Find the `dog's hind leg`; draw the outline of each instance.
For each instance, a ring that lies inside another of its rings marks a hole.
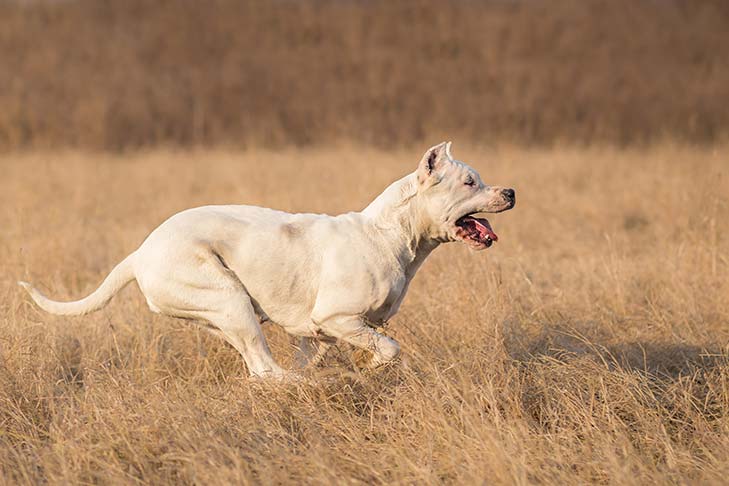
[[[207,289],[196,288],[194,293],[187,294],[196,303],[195,307],[188,307],[183,310],[179,308],[175,309],[168,304],[164,308],[163,313],[176,317],[190,318],[205,321],[209,324],[208,331],[215,335],[224,339],[238,351],[244,360],[251,376],[266,378],[281,378],[286,375],[285,371],[275,362],[259,323],[259,318],[255,312],[249,296],[243,288]]]
[[[253,303],[244,286],[235,274],[216,253],[205,247],[193,248],[192,255],[182,254],[177,260],[178,264],[172,265],[166,259],[150,258],[142,262],[145,271],[138,282],[151,308],[156,311],[171,316],[205,321],[215,327],[215,333],[220,335],[241,354],[252,376],[265,377],[282,377],[285,373],[273,359],[260,325]]]
[[[274,360],[260,326],[258,317],[255,313],[249,297],[242,289],[240,292],[227,296],[224,304],[214,311],[204,313],[206,319],[219,329],[222,335],[241,355],[245,361],[251,376],[281,378],[285,376],[285,372]]]
[[[323,341],[316,338],[308,337],[302,337],[299,344],[296,362],[300,368],[308,368],[317,366],[324,358],[331,347],[332,343],[327,341]]]

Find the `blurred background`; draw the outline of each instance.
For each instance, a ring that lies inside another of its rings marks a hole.
[[[637,145],[666,140],[708,145],[726,139],[729,130],[729,3],[725,0],[597,0],[383,1],[85,0],[1,0],[0,9],[0,150],[69,147],[117,151],[155,146],[208,147],[268,147],[321,145],[342,139],[387,148],[449,138],[484,144],[506,142],[527,145],[551,145],[556,143]]]

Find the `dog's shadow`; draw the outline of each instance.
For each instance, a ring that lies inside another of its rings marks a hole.
[[[587,337],[573,330],[566,330],[555,328],[544,328],[537,336],[526,339],[506,338],[504,344],[507,354],[511,359],[525,364],[540,359],[549,358],[567,362],[572,358],[590,357],[603,363],[610,368],[642,373],[671,380],[688,375],[707,372],[721,366],[729,366],[729,349],[716,345],[706,345],[652,341],[639,341],[619,343],[609,343],[610,339]]]

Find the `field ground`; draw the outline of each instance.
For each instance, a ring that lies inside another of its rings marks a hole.
[[[0,156],[0,465],[4,482],[27,483],[412,483],[503,484],[596,482],[625,484],[676,483],[726,483],[729,466],[729,147],[699,149],[667,145],[623,151],[607,148],[528,150],[478,147],[455,142],[454,156],[473,163],[486,181],[517,188],[517,208],[490,219],[501,240],[488,251],[474,254],[458,243],[439,248],[422,269],[389,332],[403,343],[405,364],[371,373],[359,373],[348,364],[348,350],[341,348],[315,376],[316,383],[275,386],[249,381],[236,351],[188,323],[153,315],[133,284],[101,311],[82,318],[56,318],[36,310],[14,282],[27,279],[57,298],[76,298],[91,291],[114,265],[166,217],[184,208],[211,203],[249,203],[296,211],[336,212],[361,208],[389,182],[414,168],[424,148],[387,153],[349,146],[309,151],[154,151],[114,156],[75,152],[34,152]],[[288,365],[294,352],[292,342],[274,326],[266,329],[277,359]]]

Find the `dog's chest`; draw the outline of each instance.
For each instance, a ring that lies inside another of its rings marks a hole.
[[[376,298],[372,300],[372,304],[365,314],[366,319],[375,325],[381,325],[391,317],[397,310],[407,288],[407,279],[405,275],[398,275],[386,288],[382,288],[375,292]]]

